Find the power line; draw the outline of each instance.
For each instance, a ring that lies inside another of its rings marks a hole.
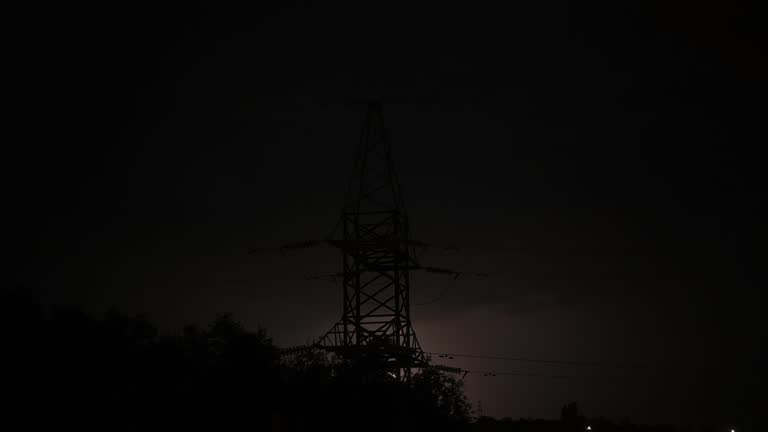
[[[633,364],[612,363],[585,361],[551,360],[553,359],[540,359],[520,357],[485,356],[481,355],[463,354],[450,353],[429,352],[424,351],[426,354],[437,355],[444,358],[451,358],[455,357],[464,358],[495,360],[511,361],[535,363],[564,365],[575,366],[606,367],[640,368],[645,368],[648,366]]]
[[[512,376],[531,377],[554,378],[561,379],[565,379],[572,378],[571,376],[561,375],[556,375],[534,374],[518,372],[499,372],[493,371],[471,370],[463,370],[464,372],[474,374],[481,374],[484,376]]]

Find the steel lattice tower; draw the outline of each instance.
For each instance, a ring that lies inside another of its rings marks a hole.
[[[318,342],[318,346],[347,358],[366,361],[402,380],[409,380],[412,368],[426,367],[427,360],[419,344],[412,326],[410,312],[410,271],[418,268],[407,215],[393,163],[389,139],[382,121],[381,105],[376,102],[369,102],[362,130],[354,173],[339,222],[328,242],[341,250],[343,265],[341,276],[343,289],[343,316]]]

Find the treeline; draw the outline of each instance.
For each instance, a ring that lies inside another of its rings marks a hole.
[[[694,431],[701,432],[710,432],[710,429],[694,429],[678,428],[667,426],[647,426],[635,425],[627,420],[615,422],[605,418],[588,418],[580,414],[577,402],[572,402],[563,406],[560,419],[556,420],[532,419],[519,419],[505,418],[499,419],[482,416],[474,419],[470,426],[473,432],[612,432],[690,432]],[[719,429],[711,429],[712,432]]]
[[[674,429],[642,427],[599,419],[589,421],[579,414],[575,404],[564,407],[560,421],[473,418],[461,380],[436,370],[422,370],[406,385],[383,373],[371,375],[371,369],[327,356],[324,352],[310,350],[283,357],[265,330],[249,331],[230,316],[220,316],[205,327],[187,326],[174,335],[163,335],[142,316],[127,316],[112,309],[98,319],[74,308],[52,308],[44,311],[38,303],[22,296],[3,293],[1,300],[4,375],[5,422],[19,421],[23,430],[98,430],[103,431],[174,430],[333,431],[400,431],[423,430],[490,432],[582,432],[589,426],[591,432],[660,432]]]
[[[174,335],[161,335],[155,326],[142,317],[127,316],[113,310],[98,319],[73,308],[55,308],[45,311],[35,302],[15,296],[3,295],[2,309],[6,367],[5,393],[13,395],[8,411],[29,430],[95,430],[124,431],[165,429],[170,430],[219,430],[223,429],[295,431],[322,430],[365,430],[376,431],[430,429],[457,430],[469,422],[469,406],[460,381],[439,371],[427,370],[415,375],[410,384],[403,384],[384,374],[378,377],[365,376],[355,365],[330,357],[319,351],[307,351],[283,358],[265,329],[249,331],[229,316],[220,316],[205,327],[188,326]]]

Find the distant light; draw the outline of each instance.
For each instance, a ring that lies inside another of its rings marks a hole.
[[[735,429],[730,429],[730,432],[735,432]]]
[[[587,426],[586,429],[587,430],[591,431],[592,430],[591,426]],[[733,430],[730,432],[734,432]]]
[[[387,374],[393,378],[397,378],[397,376],[392,372],[387,372]],[[732,430],[731,432],[733,432]]]

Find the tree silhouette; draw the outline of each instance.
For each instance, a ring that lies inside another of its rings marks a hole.
[[[65,429],[130,431],[151,429],[182,430],[243,429],[285,431],[331,430],[340,431],[407,431],[414,430],[469,431],[582,431],[587,423],[575,403],[564,405],[560,421],[479,418],[470,422],[470,408],[462,381],[432,367],[416,372],[409,383],[400,382],[367,363],[345,360],[312,348],[282,357],[265,329],[248,330],[229,315],[218,316],[204,329],[190,324],[174,335],[163,335],[143,316],[127,316],[113,309],[96,319],[75,308],[51,308],[46,311],[32,298],[6,291],[0,299],[6,366],[5,388],[12,397],[5,407],[28,429],[61,430]],[[664,431],[672,429],[639,427],[625,421],[618,425],[600,418],[589,420],[595,432]]]

